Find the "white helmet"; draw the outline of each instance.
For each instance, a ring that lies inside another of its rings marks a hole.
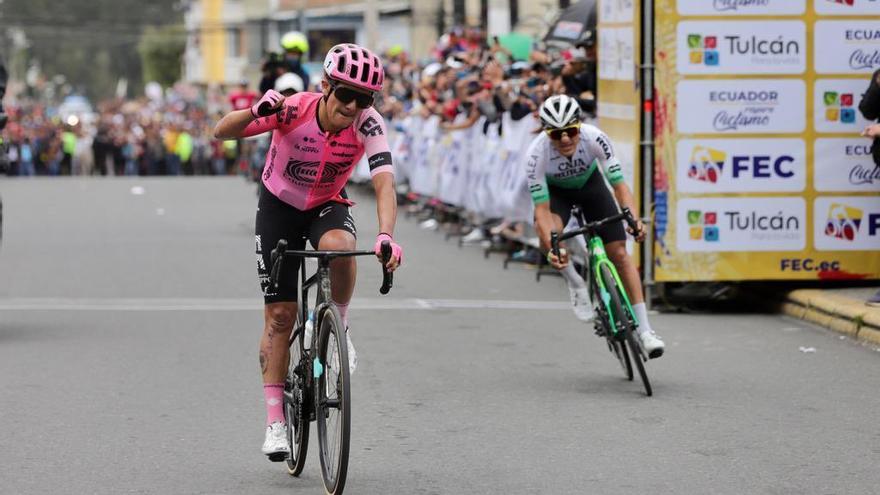
[[[284,73],[276,79],[274,89],[280,93],[282,93],[287,90],[292,90],[298,93],[304,91],[304,84],[301,77],[293,73]]]
[[[581,113],[579,103],[573,98],[566,95],[555,95],[546,99],[541,106],[539,114],[544,128],[563,128],[572,125],[580,120]]]

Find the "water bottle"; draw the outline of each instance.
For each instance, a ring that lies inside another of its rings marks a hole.
[[[314,325],[314,311],[309,311],[308,317],[306,322],[304,326],[304,335],[303,340],[304,348],[309,349],[311,345],[312,338]]]

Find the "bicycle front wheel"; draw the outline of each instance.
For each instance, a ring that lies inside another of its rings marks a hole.
[[[317,377],[315,406],[319,444],[319,454],[324,484],[327,493],[332,495],[341,494],[345,485],[348,461],[350,437],[350,377],[348,365],[347,342],[341,316],[334,304],[330,304],[323,310],[319,323],[318,347],[314,373]]]
[[[645,389],[647,396],[652,396],[652,388],[644,366],[644,361],[634,328],[622,301],[621,292],[623,290],[617,283],[616,279],[612,274],[608,266],[603,264],[600,268],[602,278],[605,288],[610,293],[610,309],[613,315],[614,320],[619,323],[623,338],[616,341],[626,353],[625,347],[628,346],[630,355],[635,364]]]
[[[618,361],[626,377],[630,382],[634,378],[631,360],[624,344],[617,340],[604,306],[600,303],[595,309],[594,322],[595,331],[597,336],[604,336],[609,350]],[[581,275],[584,280],[589,281],[592,297],[600,293],[595,280],[591,275],[589,263],[586,263],[581,270]]]
[[[626,347],[623,342],[616,340],[614,336],[607,336],[609,345],[622,366],[622,369],[628,381],[633,381],[634,377],[632,362]]]
[[[286,461],[288,473],[293,476],[298,476],[303,470],[308,449],[309,433],[309,418],[311,411],[309,397],[308,382],[309,362],[304,358],[304,351],[302,342],[303,332],[301,328],[296,328],[294,332],[293,342],[290,347],[290,354],[288,374],[286,379],[284,395],[284,413],[287,424],[287,439],[290,450],[290,454]]]

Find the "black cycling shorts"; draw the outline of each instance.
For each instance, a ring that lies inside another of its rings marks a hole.
[[[563,228],[567,225],[571,215],[572,206],[579,205],[587,222],[597,221],[620,213],[615,199],[598,170],[596,170],[581,189],[566,189],[552,186],[548,187],[550,198],[550,210],[562,219]],[[604,225],[598,232],[604,243],[626,240],[626,234],[622,221]]]
[[[266,304],[278,302],[297,302],[297,297],[299,260],[285,258],[279,278],[279,286],[276,290],[269,282],[269,273],[271,269],[271,252],[276,246],[279,239],[285,239],[290,250],[301,250],[305,248],[306,237],[316,250],[320,239],[328,231],[338,229],[344,230],[356,236],[356,228],[348,206],[338,202],[331,201],[311,209],[302,211],[280,200],[264,186],[261,181],[255,226],[256,256],[259,280]],[[343,189],[342,198],[347,197]]]

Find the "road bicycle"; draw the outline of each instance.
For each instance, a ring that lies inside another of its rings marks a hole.
[[[270,281],[277,289],[283,260],[294,257],[300,265],[299,303],[297,320],[289,341],[290,357],[283,395],[283,405],[290,454],[280,454],[274,461],[286,460],[288,473],[296,477],[302,472],[308,449],[310,422],[316,421],[319,445],[319,456],[323,481],[326,492],[332,495],[342,494],[345,484],[348,464],[351,418],[351,401],[350,378],[346,332],[338,309],[331,298],[330,263],[335,258],[376,255],[373,251],[325,251],[287,250],[287,241],[282,238],[272,252]],[[391,245],[386,241],[381,246],[383,278],[380,294],[387,294],[392,286],[392,274],[384,267],[391,256]],[[307,280],[305,270],[305,258],[316,258],[318,263],[317,271]],[[317,287],[314,310],[308,308],[308,290]]]
[[[634,361],[647,395],[652,397],[652,388],[645,367],[648,357],[642,348],[637,334],[638,322],[620,278],[614,265],[608,257],[602,240],[597,233],[603,226],[624,220],[634,232],[637,228],[636,222],[628,208],[623,208],[621,213],[598,221],[587,223],[579,206],[574,206],[571,213],[578,222],[579,228],[561,233],[551,232],[551,247],[556,257],[560,255],[559,242],[581,235],[585,237],[587,257],[583,266],[582,275],[588,285],[590,297],[596,316],[593,320],[596,335],[605,338],[609,349],[620,363],[628,380],[634,380],[633,365]]]

